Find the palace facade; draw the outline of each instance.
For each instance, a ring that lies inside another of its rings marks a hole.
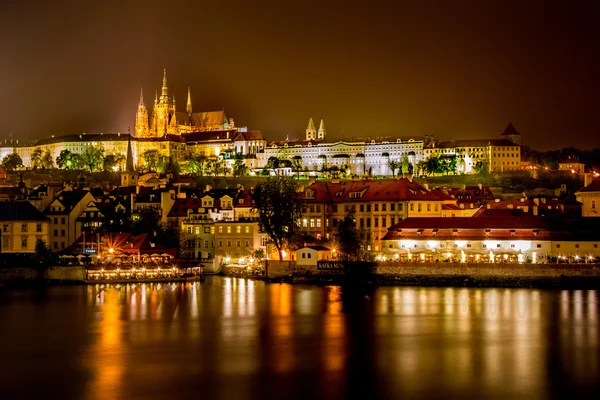
[[[257,164],[259,168],[265,167],[271,157],[281,160],[300,161],[302,168],[306,171],[321,171],[327,168],[336,167],[357,175],[393,175],[389,165],[391,160],[400,161],[404,158],[413,165],[423,159],[423,153],[424,141],[420,138],[372,138],[347,141],[326,142],[326,132],[324,121],[321,120],[319,129],[316,130],[312,117],[310,118],[306,131],[305,140],[296,140],[274,141],[268,144],[263,151],[257,154]]]

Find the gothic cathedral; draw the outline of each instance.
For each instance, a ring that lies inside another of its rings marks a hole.
[[[166,68],[164,71],[161,95],[155,94],[154,106],[150,118],[144,102],[142,89],[136,115],[135,136],[141,138],[159,138],[168,135],[180,135],[193,132],[214,131],[224,131],[234,129],[233,120],[228,120],[224,111],[201,112],[197,113],[192,113],[191,93],[189,87],[188,90],[186,112],[177,112],[175,98],[173,94],[169,95],[168,90]]]

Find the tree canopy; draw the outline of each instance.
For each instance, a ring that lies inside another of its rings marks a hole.
[[[298,191],[297,183],[293,178],[285,176],[274,176],[268,178],[265,182],[258,185],[252,194],[255,205],[255,209],[258,213],[261,226],[265,233],[269,236],[270,242],[274,245],[278,252],[280,261],[282,259],[282,251],[293,243],[294,239],[298,232],[299,227],[298,222],[302,215],[302,205],[300,193]]]
[[[336,230],[335,237],[339,247],[339,256],[342,260],[349,261],[359,261],[363,260],[365,252],[363,236],[362,232],[357,228],[354,213],[350,212],[338,224]]]
[[[9,154],[3,158],[1,164],[4,169],[8,171],[11,171],[23,166],[23,162],[20,156],[15,152],[14,152],[10,154]]]
[[[85,146],[85,150],[79,155],[79,159],[82,167],[84,167],[89,170],[90,173],[96,170],[100,170],[103,166],[104,156],[104,149],[102,146],[98,146],[88,145],[90,146]]]
[[[157,171],[159,164],[159,154],[158,150],[154,149],[152,150],[147,150],[142,153],[142,157],[144,161],[146,168],[150,171]]]

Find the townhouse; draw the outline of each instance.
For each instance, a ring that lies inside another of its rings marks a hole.
[[[34,253],[36,244],[38,240],[45,242],[47,246],[50,242],[50,219],[38,210],[32,204],[27,201],[14,201],[10,202],[0,202],[0,224],[1,228],[0,235],[1,239],[0,244],[0,253]]]
[[[441,217],[442,209],[445,202],[455,201],[448,197],[442,199],[416,182],[406,178],[391,180],[322,181],[309,185],[304,191],[302,197],[305,206],[303,216],[299,223],[301,232],[312,236],[319,240],[324,239],[328,240],[333,239],[338,222],[351,212],[354,216],[358,228],[364,232],[370,251],[381,251],[381,240],[387,232],[387,228],[408,217]]]

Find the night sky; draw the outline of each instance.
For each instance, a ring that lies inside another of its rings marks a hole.
[[[418,136],[430,134],[443,139],[498,137],[510,121],[523,134],[523,143],[540,150],[572,145],[583,148],[600,146],[599,90],[599,1],[580,1],[360,1],[139,1],[48,1],[2,0],[0,7],[0,74],[3,83],[0,92],[0,138],[35,139],[63,133],[126,132],[129,125],[133,128],[140,87],[144,86],[146,105],[151,109],[154,91],[161,88],[162,69],[167,67],[170,91],[175,93],[179,112],[185,109],[187,86],[191,86],[194,111],[224,110],[240,125],[262,130],[268,140],[303,137],[308,118],[324,119],[330,139],[372,136]]]

